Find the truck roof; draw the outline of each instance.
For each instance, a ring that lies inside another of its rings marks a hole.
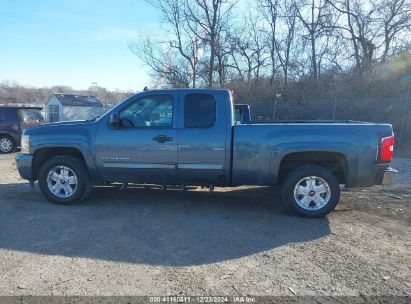
[[[36,109],[40,110],[44,108],[40,107],[32,106],[22,106],[4,105],[0,104],[0,108],[5,109],[3,108],[12,109]]]
[[[156,89],[144,91],[145,92],[161,92],[180,91],[185,91],[202,92],[207,93],[205,92],[211,93],[209,92],[213,92],[230,91],[227,89],[217,89],[199,88],[171,88],[169,89]],[[140,92],[138,93],[143,93],[141,92]]]

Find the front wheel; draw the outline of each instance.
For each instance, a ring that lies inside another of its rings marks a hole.
[[[334,210],[340,199],[340,188],[338,180],[332,172],[323,167],[315,165],[304,165],[295,169],[288,174],[285,179],[282,188],[283,200],[291,209],[300,215],[307,217],[322,217]]]
[[[53,157],[43,164],[39,172],[39,186],[44,196],[50,201],[54,203],[68,205],[78,203],[84,199],[90,194],[92,187],[90,179],[86,168],[83,162],[77,157],[69,155],[62,155]]]

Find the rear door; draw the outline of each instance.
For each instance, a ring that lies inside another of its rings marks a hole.
[[[0,109],[0,125],[2,125],[2,124],[5,119],[4,115],[4,111],[1,107]]]
[[[0,109],[0,131],[6,130],[7,126],[5,114],[5,109],[1,108]]]
[[[179,105],[180,113],[179,112],[178,160],[178,173],[179,181],[183,183],[214,184],[219,184],[224,183],[225,177],[224,173],[226,164],[226,125],[224,94],[213,94],[207,91],[180,91]]]
[[[12,136],[19,147],[20,144],[20,140],[21,132],[20,123],[17,116],[17,108],[15,107],[3,107],[2,109],[1,107],[0,118],[0,132]]]

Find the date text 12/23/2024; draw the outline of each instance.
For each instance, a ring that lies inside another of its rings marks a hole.
[[[149,298],[149,303],[256,303],[256,298],[248,296],[234,296],[230,297],[224,296],[198,296],[194,297],[186,296],[155,296]]]

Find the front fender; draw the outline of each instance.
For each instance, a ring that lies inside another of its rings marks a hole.
[[[50,141],[46,140],[42,141],[40,140],[36,140],[29,145],[33,145],[31,152],[34,156],[39,150],[45,149],[52,148],[60,148],[62,149],[69,148],[78,150],[82,155],[85,161],[87,167],[90,174],[93,179],[97,178],[97,172],[92,151],[92,150],[88,141],[84,139],[71,139],[65,142],[61,141],[50,140]]]

